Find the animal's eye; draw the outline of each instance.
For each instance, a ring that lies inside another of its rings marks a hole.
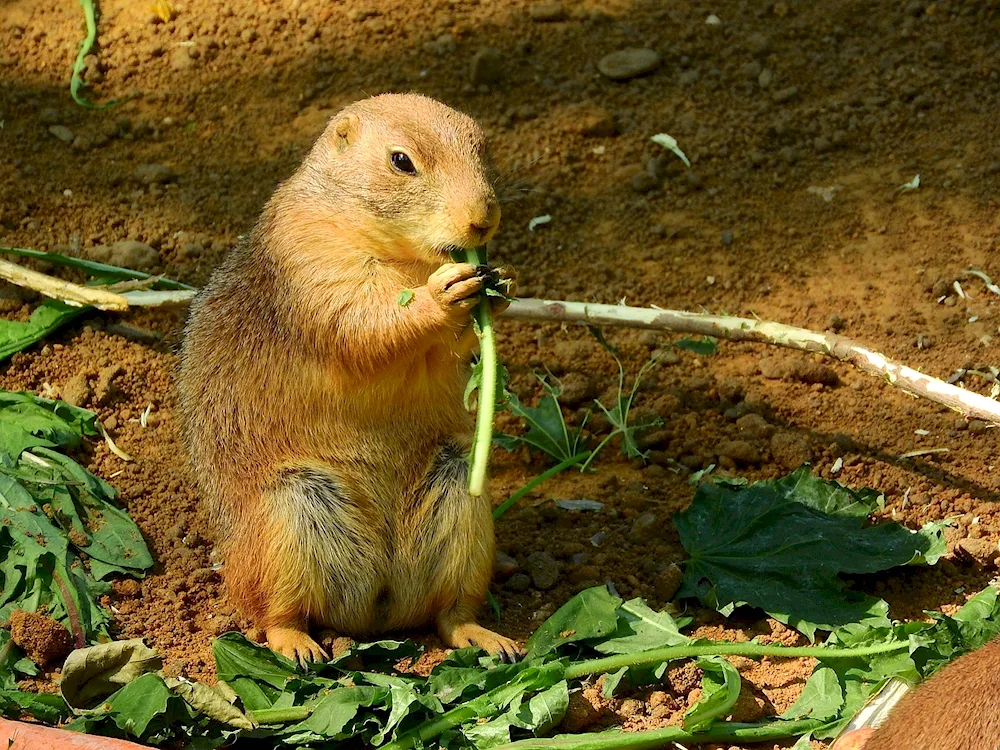
[[[393,168],[401,173],[411,175],[415,175],[417,171],[412,161],[408,155],[400,151],[393,151],[390,156],[390,161]]]

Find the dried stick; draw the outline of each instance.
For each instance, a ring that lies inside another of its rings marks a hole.
[[[910,368],[848,338],[828,333],[822,333],[770,321],[650,308],[526,298],[514,300],[503,314],[506,318],[534,322],[572,322],[586,325],[629,327],[708,336],[735,341],[749,341],[822,354],[850,364],[895,386],[907,393],[945,406],[965,416],[1000,425],[1000,401],[954,386]],[[0,278],[75,305],[91,305],[103,310],[126,311],[130,306],[145,307],[186,304],[197,292],[188,290],[166,291],[142,290],[116,294],[67,282],[0,260]]]
[[[601,304],[530,299],[519,299],[512,303],[505,313],[508,318],[536,322],[571,322],[596,326],[620,326],[708,336],[735,341],[750,341],[775,345],[807,352],[817,352],[853,365],[863,371],[881,378],[911,395],[938,403],[969,417],[1000,425],[1000,402],[949,384],[894,361],[848,338],[828,333],[821,333],[779,323],[735,317]]]
[[[122,312],[128,309],[130,303],[121,295],[99,289],[87,287],[46,275],[9,261],[0,260],[0,277],[16,285],[31,289],[51,298],[57,299],[76,307],[91,306],[102,310]]]

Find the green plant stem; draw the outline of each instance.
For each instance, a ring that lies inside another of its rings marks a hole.
[[[722,722],[708,730],[700,732],[691,732],[675,726],[654,730],[634,732],[622,732],[612,731],[579,735],[567,735],[544,739],[528,739],[499,746],[496,750],[654,750],[677,747],[676,743],[751,743],[775,741],[800,736],[823,726],[823,722],[814,718],[794,721],[775,721],[757,724],[728,722]]]
[[[93,276],[101,272],[106,272],[110,275],[130,279],[143,280],[151,278],[151,274],[139,271],[93,261],[88,261],[56,253],[52,253],[31,249],[4,246],[0,246],[0,253],[41,260],[52,264],[81,270]],[[165,289],[196,291],[195,287],[168,278],[158,277],[155,283]]]
[[[246,711],[247,715],[258,724],[278,724],[302,721],[309,717],[313,711],[314,706],[291,706],[293,707],[280,708],[262,709],[254,711]]]
[[[910,645],[905,642],[882,644],[867,647],[843,648],[818,646],[798,647],[788,647],[753,643],[712,642],[688,645],[672,646],[629,654],[622,654],[570,664],[566,669],[565,676],[566,680],[614,672],[622,668],[699,656],[722,655],[735,655],[747,657],[758,657],[769,656],[785,658],[811,657],[823,660],[846,658],[854,658],[907,649]]]
[[[494,329],[491,315],[489,298],[484,291],[473,313],[480,342],[480,353],[482,368],[482,380],[480,384],[476,423],[470,467],[469,490],[472,497],[480,497],[484,494],[492,441],[497,382],[497,356]],[[475,248],[466,251],[466,261],[477,266],[486,263],[485,248]]]
[[[494,520],[499,518],[522,498],[544,482],[565,470],[579,463],[590,456],[590,452],[582,452],[567,459],[536,476],[521,488],[510,495],[508,499],[493,511]]]

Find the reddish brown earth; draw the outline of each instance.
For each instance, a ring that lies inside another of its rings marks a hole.
[[[0,0],[0,243],[108,258],[98,246],[136,239],[156,251],[117,257],[198,285],[244,231],[276,184],[293,170],[331,113],[344,103],[379,91],[416,89],[476,116],[518,189],[512,190],[493,256],[518,267],[524,295],[754,315],[820,330],[835,329],[938,377],[997,364],[1000,300],[974,278],[952,284],[970,266],[999,279],[997,190],[1000,185],[1000,21],[995,0],[797,2],[590,0],[553,9],[520,0],[175,2],[165,24],[147,2],[104,1],[98,52],[87,70],[98,99],[137,96],[118,108],[90,112],[71,103],[66,81],[83,27],[79,4],[52,0]],[[840,482],[884,490],[888,514],[913,527],[931,519],[957,518],[948,542],[956,555],[929,570],[905,570],[862,582],[890,601],[894,617],[920,617],[922,609],[952,609],[996,574],[999,431],[907,396],[851,368],[747,344],[724,343],[711,359],[681,351],[651,371],[636,408],[665,422],[649,440],[652,462],[633,464],[607,450],[593,474],[566,473],[527,499],[498,524],[499,545],[518,562],[519,571],[493,588],[503,611],[501,631],[523,638],[578,589],[612,580],[620,593],[664,604],[677,584],[671,564],[685,557],[670,518],[692,498],[685,471],[715,464],[754,479],[780,475],[808,459],[825,478],[841,458]],[[211,677],[210,638],[244,625],[225,598],[178,442],[172,376],[182,313],[140,312],[123,317],[94,315],[3,365],[0,386],[59,394],[96,410],[133,464],[95,444],[84,460],[117,487],[157,557],[158,567],[142,584],[120,583],[110,602],[121,637],[143,636],[166,656],[168,672]],[[574,410],[615,386],[616,366],[582,328],[508,323],[499,326],[501,353],[524,400],[538,395],[533,371],[545,367],[564,380]],[[592,688],[573,701],[573,728],[619,723],[632,730],[675,721],[697,693],[694,667],[678,667],[656,689],[605,704]],[[739,662],[748,686],[738,716],[750,720],[782,711],[796,697],[809,663]],[[624,47],[653,47],[664,59],[651,75],[619,83],[598,74],[595,60]],[[699,635],[743,639],[762,634],[790,644],[797,637],[772,621],[730,620],[695,608]],[[501,499],[545,467],[536,457],[496,452],[493,489]],[[669,335],[607,331],[633,373]],[[558,566],[557,582],[544,591],[523,575],[546,552]],[[649,140],[660,131],[674,135],[693,163],[689,170]],[[24,319],[31,303],[8,289],[0,303],[6,315]],[[555,498],[601,500],[599,513],[562,511]],[[483,83],[473,83],[473,58],[488,46],[499,51],[477,69]],[[964,386],[988,394],[992,376],[968,375]],[[949,451],[906,460],[900,454],[931,447]],[[552,222],[529,232],[528,220],[545,213]],[[918,173],[919,190],[899,191]],[[146,428],[138,419],[152,405]]]

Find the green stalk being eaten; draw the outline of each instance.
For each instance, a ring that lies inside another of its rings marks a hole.
[[[480,497],[484,492],[492,443],[494,414],[496,401],[497,377],[497,353],[489,297],[485,290],[473,312],[473,317],[480,343],[480,351],[482,379],[480,383],[476,423],[470,459],[469,493],[474,497]],[[486,250],[484,246],[465,251],[465,261],[474,265],[485,265],[487,261]]]

